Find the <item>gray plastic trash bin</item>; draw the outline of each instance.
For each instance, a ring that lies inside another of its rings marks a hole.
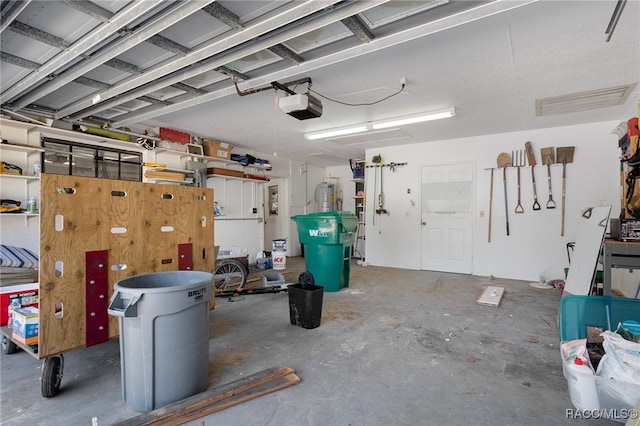
[[[121,364],[122,393],[126,405],[138,411],[150,411],[206,390],[208,385],[209,345],[209,306],[213,277],[211,273],[196,271],[168,271],[129,277],[116,282],[108,310],[109,315],[118,317]]]

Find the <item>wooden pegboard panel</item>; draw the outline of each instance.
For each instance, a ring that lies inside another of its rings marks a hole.
[[[150,272],[178,270],[178,245],[191,242],[193,249],[193,269],[210,272],[214,270],[213,189],[43,174],[41,184],[40,241],[40,333],[38,356],[42,358],[86,346],[85,305],[86,298],[85,281],[85,252],[108,250],[108,266],[109,298],[113,292],[114,283],[123,278]],[[117,319],[112,316],[109,320],[109,338],[118,337]]]

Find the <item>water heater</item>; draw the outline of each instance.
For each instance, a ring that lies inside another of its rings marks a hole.
[[[335,188],[334,184],[323,182],[317,186],[315,195],[316,203],[316,208],[318,212],[335,211]]]

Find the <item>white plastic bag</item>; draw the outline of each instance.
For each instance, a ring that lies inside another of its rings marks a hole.
[[[603,345],[605,354],[600,361],[596,374],[599,376],[610,378],[618,381],[640,385],[640,343],[625,340],[621,335],[611,331],[604,331],[601,335],[604,339]]]

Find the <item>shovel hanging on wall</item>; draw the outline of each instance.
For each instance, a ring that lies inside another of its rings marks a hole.
[[[557,163],[561,163],[563,166],[562,181],[562,213],[561,236],[564,236],[565,210],[566,186],[566,163],[573,163],[573,157],[575,149],[573,145],[568,147],[557,147],[557,153],[556,157],[557,159]]]
[[[535,177],[535,169],[536,161],[534,152],[532,146],[531,142],[527,141],[525,144],[525,149],[527,157],[528,163],[531,167],[531,174],[533,191],[534,201],[532,209],[534,210],[541,210],[541,207],[538,201]]]
[[[546,148],[542,148],[541,151],[542,160],[543,164],[547,166],[548,184],[549,198],[545,208],[549,209],[553,209],[557,206],[552,196],[552,187],[550,165],[555,162],[555,153],[553,147],[548,147]]]

